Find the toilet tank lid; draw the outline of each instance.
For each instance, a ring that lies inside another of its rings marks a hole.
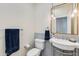
[[[45,42],[45,40],[43,39],[35,39],[36,42]]]

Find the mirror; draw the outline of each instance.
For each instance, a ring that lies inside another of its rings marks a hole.
[[[78,22],[77,17],[78,19],[77,14],[77,4],[73,3],[66,3],[56,4],[58,3],[54,4],[56,3],[52,4],[51,13],[51,22],[50,20],[51,26],[50,25],[51,29],[51,32],[54,33],[58,33],[71,34],[75,35],[76,34],[77,36],[78,32],[78,25],[77,20]]]

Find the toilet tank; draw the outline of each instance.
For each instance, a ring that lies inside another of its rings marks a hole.
[[[44,49],[45,40],[43,39],[35,39],[35,48],[42,49],[40,50]]]

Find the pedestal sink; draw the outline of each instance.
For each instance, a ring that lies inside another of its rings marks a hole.
[[[73,51],[74,52],[75,50],[75,55],[78,55],[79,55],[78,53],[76,54],[75,47],[77,51],[79,48],[79,43],[75,42],[71,42],[68,40],[55,38],[52,38],[49,40],[52,45],[53,46],[54,46],[60,49],[68,51]],[[73,54],[74,56],[74,53]]]
[[[51,38],[50,41],[51,42],[53,46],[57,47],[63,50],[74,50],[75,48],[79,48],[79,43],[71,42],[67,40],[63,39]]]

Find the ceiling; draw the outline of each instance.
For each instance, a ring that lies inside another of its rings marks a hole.
[[[55,6],[63,4],[64,3],[53,3],[54,8]]]

